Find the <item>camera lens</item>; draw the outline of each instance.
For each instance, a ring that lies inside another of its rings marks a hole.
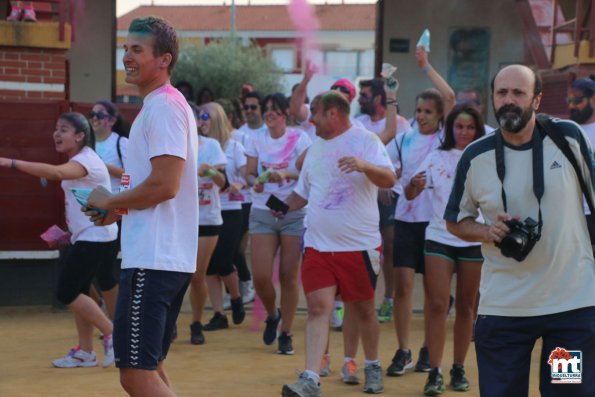
[[[507,257],[512,257],[521,252],[522,252],[527,243],[527,236],[525,233],[514,231],[502,239],[500,243],[500,249],[502,254]]]

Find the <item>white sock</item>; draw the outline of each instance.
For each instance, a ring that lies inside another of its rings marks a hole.
[[[311,379],[317,384],[319,384],[320,383],[320,379],[319,374],[313,371],[309,370],[305,370],[304,373],[307,377]]]
[[[345,364],[351,361],[355,361],[354,358],[350,357],[344,357],[344,362]]]
[[[378,359],[374,360],[367,360],[366,358],[365,362],[365,366],[366,368],[373,365],[376,365],[380,366],[380,361]]]

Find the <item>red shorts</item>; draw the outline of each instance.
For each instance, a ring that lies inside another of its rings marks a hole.
[[[335,252],[322,252],[306,247],[302,269],[302,281],[305,294],[321,289],[337,285],[337,292],[345,302],[362,301],[373,299],[380,265],[379,256],[380,258],[381,247],[373,250],[363,251]]]

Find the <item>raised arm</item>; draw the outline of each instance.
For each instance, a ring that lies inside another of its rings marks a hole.
[[[386,120],[385,129],[378,135],[381,141],[386,145],[396,136],[397,132],[397,98],[398,82],[395,90],[391,90],[385,82],[385,89],[387,101],[386,113],[385,114]]]
[[[425,47],[421,46],[416,49],[416,56],[418,65],[431,81],[435,87],[442,95],[444,102],[444,116],[447,116],[455,105],[456,99],[454,91],[437,71],[430,65]]]
[[[305,100],[307,96],[307,88],[308,84],[313,76],[314,72],[313,65],[311,65],[309,61],[305,61],[305,71],[304,76],[302,80],[296,88],[291,97],[289,111],[290,115],[293,115],[298,122],[302,122],[306,120],[308,116],[308,110],[306,105]]]

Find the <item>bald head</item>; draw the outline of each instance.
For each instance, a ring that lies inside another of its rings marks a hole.
[[[496,83],[504,81],[508,83],[519,85],[519,84],[530,88],[534,96],[541,94],[542,90],[542,82],[540,76],[532,69],[526,66],[518,64],[507,66],[497,72],[492,80],[491,85],[492,96],[494,94]]]

